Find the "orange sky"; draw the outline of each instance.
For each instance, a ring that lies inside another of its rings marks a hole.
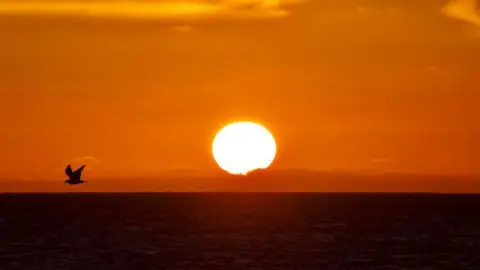
[[[449,174],[480,174],[480,65],[480,16],[469,0],[451,2],[438,0],[410,1],[391,0],[287,1],[276,0],[174,1],[133,1],[127,6],[120,1],[74,0],[32,0],[12,1],[0,0],[0,178],[62,179],[65,164],[87,162],[90,176],[151,175],[164,170],[190,168],[208,172],[217,170],[210,149],[215,130],[232,120],[257,120],[273,132],[278,144],[278,154],[273,169],[299,168],[372,172],[411,172]]]

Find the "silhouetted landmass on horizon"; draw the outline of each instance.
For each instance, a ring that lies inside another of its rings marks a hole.
[[[54,181],[0,180],[0,192],[410,192],[455,193],[480,193],[480,177],[472,176],[455,176],[399,173],[369,174],[358,174],[342,172],[334,172],[297,169],[290,170],[260,170],[253,172],[246,176],[230,175],[222,173],[212,176],[190,174],[174,175],[168,174],[150,177],[89,178],[87,184],[76,187],[65,185],[61,179]]]

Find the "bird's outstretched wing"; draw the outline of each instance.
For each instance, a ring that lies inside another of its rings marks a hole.
[[[72,173],[79,176],[79,178],[82,172],[85,167],[85,165],[82,166],[74,172]]]
[[[66,175],[69,177],[71,177],[73,174],[73,172],[70,165],[68,165],[65,171]]]

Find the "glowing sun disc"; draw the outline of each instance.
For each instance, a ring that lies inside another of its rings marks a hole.
[[[228,125],[221,129],[215,136],[212,146],[212,150],[214,158],[220,168],[232,174],[246,174],[251,171],[258,169],[264,169],[270,166],[274,159],[276,154],[276,143],[274,138],[270,132],[264,127],[256,123],[250,122],[237,122]]]

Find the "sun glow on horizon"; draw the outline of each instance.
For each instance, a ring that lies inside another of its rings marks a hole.
[[[264,127],[258,124],[251,122],[236,122],[226,126],[217,133],[213,142],[212,149],[214,158],[220,168],[231,174],[241,175],[245,175],[254,170],[259,169],[264,169],[270,166],[274,159],[276,154],[276,145],[275,140],[271,133]]]

